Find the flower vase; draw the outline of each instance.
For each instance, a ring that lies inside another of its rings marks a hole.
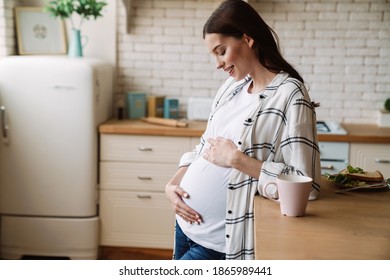
[[[70,41],[68,51],[68,56],[73,57],[83,57],[83,47],[86,45],[87,41],[87,37],[85,36],[81,36],[81,31],[77,29],[72,28],[71,31]],[[84,39],[84,44],[82,43],[82,39]]]

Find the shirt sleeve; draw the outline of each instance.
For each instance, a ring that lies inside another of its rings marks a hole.
[[[259,192],[262,194],[265,184],[276,179],[275,175],[284,174],[296,174],[311,177],[313,181],[312,189],[309,200],[313,200],[317,198],[320,186],[320,178],[321,174],[320,159],[316,127],[316,119],[315,110],[303,85],[299,87],[292,88],[292,92],[297,94],[292,94],[286,110],[286,114],[285,125],[283,125],[282,135],[279,141],[275,143],[275,150],[276,158],[282,159],[278,161],[264,161],[259,179]],[[276,196],[276,188],[267,188],[268,195]]]

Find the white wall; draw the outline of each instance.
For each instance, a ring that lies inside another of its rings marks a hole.
[[[313,99],[322,103],[317,112],[318,119],[333,120],[350,123],[376,123],[376,109],[382,108],[384,100],[390,97],[390,4],[389,0],[263,0],[251,0],[248,2],[254,6],[268,23],[279,34],[281,46],[286,58],[299,70],[310,87],[310,93]],[[182,103],[182,110],[185,110],[186,99],[190,96],[214,96],[215,92],[226,76],[216,71],[213,59],[209,56],[203,43],[201,31],[205,21],[219,1],[211,0],[132,0],[132,11],[130,33],[125,32],[124,8],[121,0],[118,4],[118,94],[133,90],[142,90],[149,94],[157,95],[161,94],[179,98]]]
[[[19,5],[19,0],[0,0],[0,58],[5,56],[12,55],[16,53],[15,31],[15,24],[14,20],[13,7]]]

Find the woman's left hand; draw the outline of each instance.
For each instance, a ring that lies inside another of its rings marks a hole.
[[[216,139],[210,138],[206,140],[210,145],[203,155],[203,158],[210,162],[219,166],[226,167],[232,167],[231,163],[234,159],[237,152],[239,152],[236,145],[234,144],[232,140],[220,137],[214,138]]]

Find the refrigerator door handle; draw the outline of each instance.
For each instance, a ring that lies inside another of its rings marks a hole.
[[[8,127],[5,122],[5,110],[6,110],[5,106],[0,106],[1,122],[2,134],[4,142],[7,142],[7,133]]]

